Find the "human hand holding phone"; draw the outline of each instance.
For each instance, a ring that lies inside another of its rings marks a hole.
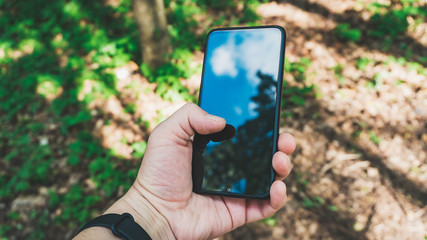
[[[220,132],[226,125],[225,119],[210,115],[194,104],[187,104],[162,123],[154,130],[149,139],[147,149],[137,179],[131,189],[132,193],[128,195],[133,197],[127,201],[133,205],[133,209],[140,210],[145,208],[138,205],[143,205],[139,199],[145,199],[165,218],[169,228],[177,239],[208,239],[216,237],[228,232],[248,222],[256,221],[270,216],[283,206],[286,200],[286,187],[282,180],[288,175],[291,169],[291,164],[288,155],[295,150],[295,139],[289,134],[281,134],[279,138],[278,149],[271,162],[277,175],[270,189],[270,199],[266,200],[232,198],[221,196],[200,195],[192,192],[191,162],[192,156],[192,137],[196,131],[202,134]]]
[[[126,194],[108,209],[105,213],[120,213],[128,212],[134,217],[136,222],[142,226],[153,239],[210,239],[224,234],[246,223],[256,221],[272,215],[283,206],[286,200],[286,186],[282,180],[288,175],[291,169],[291,164],[288,156],[295,150],[295,140],[289,133],[280,134],[278,144],[278,152],[272,157],[272,165],[277,174],[275,180],[270,189],[270,199],[265,200],[233,198],[223,196],[201,195],[194,193],[192,189],[191,163],[192,159],[192,137],[196,131],[202,134],[207,134],[221,131],[226,125],[225,119],[210,115],[195,104],[190,103],[184,106],[154,129],[149,139],[146,152],[141,165],[136,181]],[[102,227],[95,227],[84,230],[75,239],[115,239],[110,230]]]

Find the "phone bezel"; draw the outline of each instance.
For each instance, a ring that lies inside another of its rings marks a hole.
[[[278,69],[279,74],[278,74],[276,98],[274,123],[274,127],[273,131],[275,143],[273,147],[272,156],[277,152],[278,147],[277,145],[279,133],[279,125],[280,115],[281,101],[283,82],[283,73],[285,52],[286,32],[284,28],[280,26],[276,25],[270,25],[266,26],[237,27],[217,28],[213,29],[208,33],[206,37],[205,48],[205,54],[208,46],[210,37],[212,33],[220,31],[226,31],[256,29],[274,28],[280,30],[282,39],[281,40],[281,48],[279,64]],[[193,192],[200,194],[209,195],[225,196],[230,197],[245,198],[264,199],[268,199],[270,195],[270,188],[275,179],[276,174],[273,168],[271,162],[270,166],[271,172],[270,186],[268,186],[268,190],[265,194],[259,195],[244,194],[229,192],[217,191],[213,191],[193,188]],[[198,103],[199,107],[201,102],[202,97],[204,76],[205,72],[206,60],[206,55],[204,56],[199,95]]]

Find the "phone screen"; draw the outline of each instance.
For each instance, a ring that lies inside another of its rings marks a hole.
[[[217,29],[210,32],[207,38],[201,87],[199,98],[199,106],[210,114],[226,118],[227,126],[221,133],[209,135],[200,135],[196,134],[193,147],[193,182],[195,192],[234,195],[252,197],[266,197],[275,174],[272,168],[272,156],[277,151],[278,123],[280,107],[280,96],[282,84],[282,74],[285,34],[281,27],[271,26],[266,27],[223,29]]]

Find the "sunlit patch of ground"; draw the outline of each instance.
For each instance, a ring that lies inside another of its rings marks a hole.
[[[146,78],[142,76],[137,65],[133,61],[126,65],[113,70],[118,80],[116,86],[116,90],[120,93],[116,96],[112,95],[107,98],[101,97],[94,100],[89,103],[88,108],[93,111],[102,118],[98,119],[93,129],[93,135],[101,140],[102,146],[108,149],[113,149],[118,156],[128,159],[132,159],[132,152],[134,151],[130,144],[147,140],[149,134],[157,124],[177,110],[180,107],[186,102],[171,102],[163,99],[155,93],[156,85],[148,82]],[[95,81],[87,80],[83,84],[83,88],[79,95],[82,100],[85,94],[92,93]]]
[[[307,81],[317,86],[317,98],[308,101],[305,106],[293,109],[294,117],[282,119],[282,132],[290,132],[297,138],[297,150],[292,157],[293,171],[287,180],[289,199],[287,204],[275,217],[278,221],[270,227],[265,223],[255,223],[236,230],[221,239],[411,239],[422,239],[427,231],[427,209],[425,205],[427,189],[427,130],[425,124],[427,120],[427,77],[425,72],[417,71],[408,63],[400,63],[394,59],[400,57],[378,49],[378,40],[364,41],[361,45],[343,42],[336,38],[333,33],[334,28],[344,19],[351,22],[351,15],[346,19],[346,11],[357,9],[364,10],[354,1],[326,1],[321,0],[285,3],[269,2],[261,5],[257,11],[263,18],[261,23],[283,25],[287,31],[286,55],[292,62],[306,56],[312,63],[307,72]],[[423,23],[408,33],[412,40],[425,46]],[[372,60],[361,70],[355,64],[361,57]],[[371,14],[359,13],[366,22]],[[342,70],[335,70],[339,64],[343,66]],[[284,80],[292,78],[287,73]]]

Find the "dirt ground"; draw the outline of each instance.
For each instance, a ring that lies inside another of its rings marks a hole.
[[[235,230],[220,239],[426,239],[427,230],[427,78],[397,64],[369,66],[363,73],[355,67],[357,58],[368,57],[382,63],[388,56],[401,57],[404,53],[394,49],[387,52],[381,51],[380,42],[370,39],[363,39],[357,44],[341,43],[332,33],[336,25],[345,22],[359,23],[360,28],[369,28],[366,21],[353,11],[358,8],[356,1],[334,1],[318,0],[313,1],[300,1],[272,2],[261,5],[258,10],[264,24],[277,24],[285,27],[287,34],[286,55],[290,60],[306,57],[312,61],[308,80],[317,85],[318,97],[310,99],[306,106],[293,109],[294,117],[282,119],[281,131],[293,133],[297,140],[297,150],[292,157],[293,171],[285,181],[288,189],[288,201],[285,207],[276,214],[277,221],[272,228],[265,223],[254,223]],[[402,40],[417,49],[418,56],[426,56],[427,45],[425,23],[422,37],[416,36],[416,31]],[[366,82],[379,72],[387,73],[380,91],[371,91],[366,88]],[[338,64],[345,66],[343,72],[345,82],[340,84],[332,68]],[[373,134],[381,140],[376,143],[370,140]],[[396,80],[403,80],[401,85],[395,86]],[[311,199],[314,205],[306,200]]]

